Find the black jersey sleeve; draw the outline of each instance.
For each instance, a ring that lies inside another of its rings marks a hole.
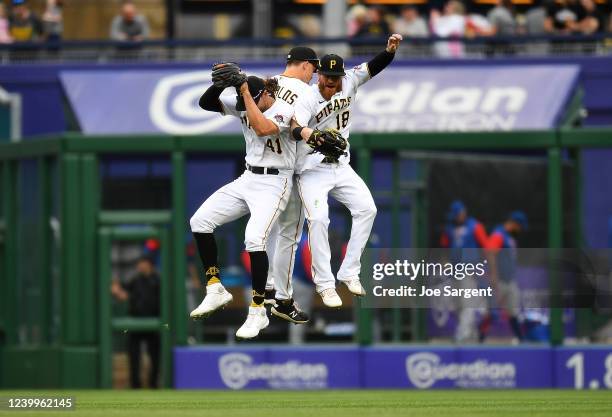
[[[218,112],[222,113],[223,111],[219,98],[224,89],[211,85],[204,93],[201,97],[199,101],[199,105],[203,110]]]
[[[391,63],[394,58],[395,53],[390,53],[384,50],[378,54],[367,63],[369,72],[371,77],[373,77],[379,73]]]

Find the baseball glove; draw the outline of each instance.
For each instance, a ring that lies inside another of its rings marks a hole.
[[[229,62],[225,63],[217,63],[212,66],[212,79],[214,86],[219,88],[238,87],[247,80],[247,75],[241,71],[240,67],[236,63]]]
[[[313,152],[317,152],[323,154],[325,157],[324,162],[337,162],[341,156],[346,155],[347,141],[336,129],[328,128],[322,131],[320,130],[314,130],[306,142],[313,150]]]

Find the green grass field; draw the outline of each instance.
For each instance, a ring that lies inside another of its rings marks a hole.
[[[0,391],[0,396],[5,402],[8,397],[29,395],[36,396],[72,396],[76,402],[76,411],[46,412],[11,411],[1,410],[0,415],[24,416],[28,415],[45,416],[174,416],[241,417],[279,416],[296,417],[300,416],[317,417],[373,416],[377,417],[398,416],[436,416],[452,417],[495,416],[516,416],[525,417],[540,416],[573,416],[612,416],[612,392],[600,391],[574,391],[550,390],[522,391],[518,390],[506,391],[489,390],[485,391],[359,391],[309,391],[305,392],[287,391],[282,392],[258,391],[245,392],[179,391],[163,390],[159,391],[79,391],[53,392],[47,391],[25,392]]]

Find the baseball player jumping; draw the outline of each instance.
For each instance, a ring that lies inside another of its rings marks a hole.
[[[278,80],[272,78],[267,80],[252,76],[247,78],[237,65],[232,63],[223,63],[213,66],[213,84],[200,99],[200,106],[204,109],[238,117],[241,121],[246,144],[246,170],[239,178],[218,190],[204,202],[191,219],[191,227],[205,271],[207,294],[201,304],[191,312],[191,318],[204,318],[233,300],[233,296],[221,285],[217,255],[217,248],[213,233],[215,228],[250,213],[250,218],[245,229],[245,246],[250,258],[253,292],[252,301],[246,321],[237,331],[236,336],[244,339],[253,338],[269,324],[264,304],[269,262],[266,250],[270,234],[281,212],[285,209],[291,193],[293,172],[296,160],[296,151],[299,146],[308,146],[311,151],[324,152],[328,156],[338,154],[333,146],[338,139],[329,133],[315,130],[304,145],[292,139],[289,128],[295,109],[287,103],[274,97],[279,90]],[[219,95],[229,86],[237,87],[239,96],[231,97]]]
[[[245,245],[251,259],[253,296],[246,321],[235,334],[239,338],[254,338],[263,329],[268,326],[269,322],[263,302],[268,269],[267,242],[271,228],[287,204],[291,190],[295,157],[296,141],[291,138],[289,127],[294,112],[293,107],[274,97],[279,85],[274,79],[265,80],[254,76],[249,77],[231,67],[236,64],[221,64],[213,67],[213,82],[216,74],[227,70],[230,85],[215,82],[201,97],[200,106],[206,110],[234,116],[240,119],[246,144],[246,170],[239,178],[219,189],[204,202],[189,221],[205,271],[206,295],[201,304],[189,314],[193,318],[204,318],[233,300],[233,296],[221,284],[214,231],[217,227],[251,213],[245,231]],[[239,86],[244,107],[237,106],[237,96],[219,96],[226,86]]]
[[[340,307],[342,302],[335,289],[335,281],[330,264],[330,250],[328,236],[329,212],[327,200],[329,194],[346,206],[352,214],[352,228],[346,254],[337,276],[338,280],[347,286],[350,292],[358,296],[366,295],[359,277],[361,265],[360,258],[369,237],[376,213],[376,206],[368,187],[349,165],[350,155],[347,148],[345,153],[338,158],[324,157],[317,153],[311,153],[301,160],[299,152],[296,167],[296,188],[302,201],[309,228],[309,241],[312,254],[312,273],[316,288],[326,307]],[[393,34],[389,38],[385,49],[371,60],[345,72],[343,59],[337,55],[326,55],[321,59],[318,83],[310,87],[310,93],[301,98],[296,105],[295,116],[298,126],[293,129],[293,135],[296,140],[312,138],[313,130],[335,129],[348,140],[351,123],[351,112],[358,88],[389,65],[402,38],[400,34]],[[300,239],[302,220],[295,212],[292,226],[286,221],[281,225],[275,260],[279,258],[293,257],[293,252],[284,253],[283,249],[295,246]],[[277,300],[290,294],[279,294],[277,284]],[[286,212],[285,217],[291,216],[292,212]],[[279,268],[273,271],[278,276]],[[295,230],[293,235],[287,231]]]
[[[304,221],[302,203],[296,191],[293,187],[287,207],[279,217],[277,225],[273,230],[270,239],[275,245],[270,252],[273,260],[270,268],[266,290],[266,301],[274,305],[271,312],[275,315],[296,324],[306,323],[309,319],[308,315],[297,306],[292,297],[293,292],[291,284],[294,267],[294,261],[301,235],[301,227]],[[274,77],[278,82],[279,88],[276,94],[277,100],[283,101],[294,107],[303,95],[307,94],[310,89],[309,83],[319,67],[319,61],[315,51],[307,47],[300,46],[291,49],[286,58],[286,66],[283,73]],[[313,149],[303,143],[296,143],[296,165]]]

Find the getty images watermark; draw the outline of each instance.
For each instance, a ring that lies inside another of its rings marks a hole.
[[[496,250],[470,249],[390,249],[378,248],[365,250],[362,259],[362,282],[367,292],[362,306],[368,308],[447,308],[504,308],[509,311],[524,308],[575,307],[612,307],[612,250],[546,249],[527,249],[507,248]]]
[[[422,259],[415,263],[404,259],[389,263],[375,263],[372,268],[372,277],[374,281],[380,281],[389,277],[402,277],[410,281],[414,281],[418,278],[437,277],[442,277],[461,281],[465,279],[485,277],[487,260],[475,263],[465,262],[452,263],[428,262]],[[436,287],[432,288],[424,285],[419,288],[407,285],[401,285],[397,288],[386,288],[381,284],[374,286],[372,294],[377,297],[384,296],[396,297],[394,296],[417,297],[442,296],[470,298],[475,297],[492,297],[493,289],[490,285],[482,288],[459,288],[452,285],[446,285],[441,288]]]

